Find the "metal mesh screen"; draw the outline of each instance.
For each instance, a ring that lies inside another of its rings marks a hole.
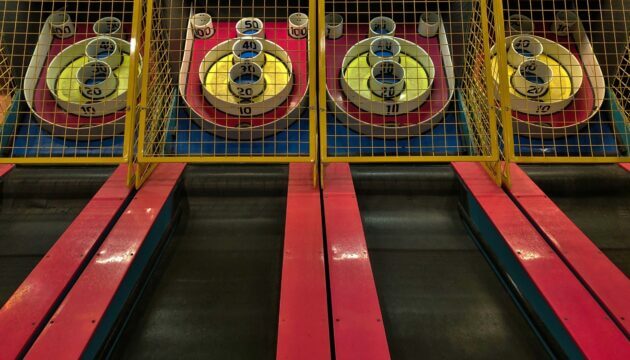
[[[119,163],[127,161],[129,155],[133,117],[128,114],[128,95],[137,93],[132,88],[140,74],[141,60],[134,57],[131,41],[133,1],[84,1],[40,2],[24,0],[9,0],[0,3],[0,44],[2,52],[0,56],[0,98],[0,161],[15,163]]]
[[[6,115],[10,109],[15,92],[13,84],[13,79],[9,62],[9,58],[6,56],[4,48],[0,42],[0,126],[3,126],[6,119]]]
[[[319,15],[320,31],[320,127],[323,161],[378,162],[407,161],[452,161],[463,160],[495,163],[499,160],[497,117],[490,104],[495,104],[486,55],[502,33],[493,29],[493,8],[483,1],[360,1],[325,0]]]
[[[623,122],[624,128],[620,137],[620,142],[626,146],[625,155],[630,153],[629,145],[630,143],[630,38],[627,41],[625,52],[620,64],[612,86],[614,96],[617,103],[612,105],[621,111],[622,119],[617,121]]]
[[[143,48],[146,71],[143,81],[144,92],[140,102],[141,114],[139,123],[138,160],[141,164],[172,161],[201,162],[314,162],[316,157],[316,110],[309,102],[316,102],[313,88],[315,58],[314,37],[311,33],[314,26],[315,2],[309,7],[309,1],[284,2],[280,1],[244,1],[228,0],[188,2],[167,0],[147,0],[143,24],[145,41]]]
[[[630,12],[630,1],[553,1],[531,0],[527,1],[502,1],[505,24],[506,50],[496,48],[491,50],[491,62],[494,69],[499,65],[495,57],[498,52],[506,52],[508,73],[505,77],[495,72],[495,82],[507,85],[507,96],[502,105],[510,110],[509,123],[503,123],[511,128],[510,141],[504,144],[508,160],[519,162],[602,162],[629,161],[628,94],[628,65],[627,54]]]
[[[482,161],[496,180],[509,178],[505,162],[603,162],[630,161],[629,83],[630,49],[628,25],[630,1],[521,0],[421,1],[390,1],[304,0],[295,2],[256,0],[179,1],[169,0],[42,2],[15,0],[0,3],[0,162],[29,163],[117,163],[133,160],[139,186],[157,162],[266,162],[317,161],[318,135],[322,162]]]

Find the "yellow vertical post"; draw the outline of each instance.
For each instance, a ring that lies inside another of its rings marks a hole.
[[[507,57],[505,51],[501,50],[506,48],[505,35],[505,25],[503,13],[503,8],[501,0],[492,0],[493,4],[496,49],[498,49],[497,54],[499,89],[499,111],[501,115],[500,121],[503,129],[503,144],[504,158],[503,171],[501,171],[503,184],[508,187],[510,186],[509,165],[514,153],[514,145],[512,136],[513,132],[509,90],[509,82],[507,70]],[[490,64],[489,57],[486,63]]]
[[[127,185],[132,186],[135,173],[134,166],[135,156],[134,149],[135,129],[138,118],[138,105],[137,107],[138,95],[136,92],[137,87],[136,82],[137,80],[140,49],[138,47],[138,43],[141,37],[141,23],[143,9],[142,5],[144,0],[134,0],[132,19],[132,26],[130,44],[131,44],[130,61],[130,75],[128,81],[128,91],[130,95],[127,96],[127,110],[125,126],[125,132],[123,148],[123,156],[128,165]],[[145,76],[144,71],[141,71],[143,77]]]
[[[311,160],[313,171],[313,186],[317,186],[318,170],[318,137],[317,133],[318,129],[318,108],[317,85],[318,78],[317,73],[317,31],[318,25],[316,19],[318,19],[317,14],[317,0],[309,0],[309,9],[308,13],[309,19],[309,34],[308,38],[309,64],[308,68],[309,74],[309,156]]]
[[[146,0],[146,12],[145,16],[143,53],[146,71],[143,71],[141,90],[141,98],[140,102],[141,110],[139,114],[139,128],[138,133],[137,156],[140,160],[144,157],[145,137],[145,132],[147,127],[146,108],[148,99],[149,81],[149,70],[151,66],[151,47],[153,24],[153,0]],[[154,163],[144,163],[140,162],[136,167],[137,171],[136,180],[136,187],[139,188],[144,182],[152,170],[157,165]]]
[[[325,0],[318,0],[317,13],[318,26],[317,27],[318,32],[317,41],[319,57],[320,61],[318,63],[319,79],[319,90],[318,94],[319,106],[319,119],[320,147],[321,161],[326,163],[327,157],[327,133],[326,125],[327,121],[326,104],[326,70],[325,61],[326,57],[325,40]]]
[[[485,163],[485,166],[489,168],[489,172],[499,186],[501,182],[501,177],[499,153],[498,129],[495,109],[496,103],[493,73],[490,58],[490,52],[491,48],[490,41],[490,32],[488,13],[490,9],[487,4],[487,0],[480,0],[479,4],[480,8],[480,17],[483,41],[483,51],[485,67],[486,85],[486,89],[488,101],[488,112],[490,139],[491,154],[494,159],[495,156],[498,160]]]

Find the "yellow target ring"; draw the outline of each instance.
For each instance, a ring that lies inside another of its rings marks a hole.
[[[552,78],[549,84],[548,91],[542,96],[535,100],[546,103],[551,102],[557,102],[571,99],[573,95],[573,86],[570,75],[563,65],[554,59],[546,55],[542,54],[536,58],[550,67],[552,74]],[[495,81],[499,82],[497,69],[498,67],[498,59],[495,55],[491,60],[491,64]],[[509,90],[511,95],[524,99],[528,99],[527,97],[516,91],[511,82],[509,82]],[[516,69],[508,64],[508,78],[511,79]]]
[[[76,74],[83,65],[90,60],[86,55],[75,60],[69,64],[63,69],[58,78],[55,86],[55,90],[58,98],[63,101],[81,104],[90,103],[94,101],[83,96],[79,87],[79,83],[76,79]],[[123,60],[120,66],[113,71],[118,80],[118,86],[117,90],[107,97],[98,102],[102,102],[114,99],[126,92],[128,88],[128,84],[130,65],[130,55],[122,52]]]
[[[243,100],[236,96],[230,91],[228,75],[230,69],[233,64],[232,60],[233,55],[229,54],[216,61],[209,69],[205,77],[204,88],[213,96],[223,101],[237,104]],[[288,86],[290,79],[290,73],[289,69],[285,63],[276,57],[268,53],[265,53],[266,60],[263,68],[263,76],[265,80],[265,90],[258,96],[248,100],[254,103],[261,102],[279,94]]]
[[[414,58],[403,53],[400,56],[400,63],[405,70],[405,88],[399,96],[397,100],[402,102],[417,98],[430,89],[429,75],[422,65]],[[344,77],[350,87],[361,96],[372,101],[381,101],[384,100],[371,92],[368,83],[371,68],[368,62],[368,53],[363,53],[351,61],[345,69]]]

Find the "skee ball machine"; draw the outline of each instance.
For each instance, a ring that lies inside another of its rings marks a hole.
[[[309,8],[309,1],[237,1],[231,0],[187,2],[148,0],[152,10],[146,13],[144,22],[146,44],[143,50],[152,74],[145,74],[146,95],[141,98],[141,107],[146,110],[140,117],[138,161],[143,164],[173,161],[202,162],[314,162],[316,147],[316,114],[314,104],[315,72],[310,69],[315,66],[314,31],[314,1]]]
[[[497,110],[489,104],[495,104],[490,75],[484,57],[500,38],[501,33],[495,32],[493,8],[484,1],[442,2],[414,1],[374,1],[352,2],[337,0],[326,0],[320,14],[320,38],[324,52],[321,57],[320,84],[320,109],[326,109],[320,116],[323,162],[453,161],[460,159],[494,162],[498,160]],[[495,178],[499,170],[494,169]]]
[[[129,104],[136,102],[143,59],[132,53],[131,41],[132,1],[37,2],[18,0],[2,2],[0,50],[0,157],[8,162],[55,163],[119,163],[128,158],[133,116],[128,116]]]
[[[506,136],[506,150],[509,158],[517,162],[600,162],[629,161],[630,129],[628,119],[628,45],[630,1],[503,1],[506,36],[506,49],[493,48],[491,53],[495,90],[502,104],[509,104],[509,113],[505,123],[511,134]],[[506,53],[507,62],[501,65],[496,55],[500,52]],[[508,69],[506,74],[498,69]]]

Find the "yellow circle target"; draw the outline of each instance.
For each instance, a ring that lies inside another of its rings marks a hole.
[[[562,101],[572,99],[574,92],[571,76],[565,67],[553,58],[547,55],[543,54],[537,57],[538,60],[546,64],[552,70],[552,77],[547,92],[535,100],[544,103]],[[519,98],[527,99],[529,98],[521,94],[516,90],[511,82],[509,82],[509,90],[511,95]],[[494,70],[493,73],[496,81],[498,81],[498,71],[496,71],[498,64],[498,59],[495,55],[491,60],[491,65]],[[508,64],[507,73],[508,71],[508,78],[511,78],[517,69]]]
[[[235,95],[229,88],[229,71],[233,64],[233,55],[229,54],[216,61],[209,69],[204,79],[203,85],[207,92],[218,99],[227,102],[237,104],[242,102],[242,99]],[[278,58],[268,53],[265,53],[266,61],[262,68],[265,81],[265,89],[261,94],[251,99],[247,99],[247,102],[257,103],[278,95],[289,85],[291,77],[289,69],[285,63]]]
[[[113,79],[114,83],[109,87],[111,93],[103,98],[91,98],[84,91],[84,85],[79,80],[81,73],[86,71],[86,67],[99,61],[90,56],[86,52],[86,47],[97,38],[91,37],[77,42],[58,53],[48,65],[46,75],[46,86],[59,107],[69,113],[81,116],[90,117],[108,115],[124,109],[126,107],[129,76],[133,73],[130,68],[130,52],[131,46],[129,42],[116,38],[107,38],[111,41],[115,41],[120,53],[119,63],[113,70],[110,66],[108,79]],[[142,58],[140,56],[136,74],[137,84],[135,91],[139,91],[141,83]],[[109,62],[103,65],[109,67]]]
[[[205,53],[196,73],[199,77],[199,84],[205,99],[208,103],[220,111],[233,116],[257,116],[276,109],[287,100],[293,88],[294,78],[292,63],[288,53],[278,45],[266,39],[240,38],[224,41]],[[262,51],[258,49],[257,61],[251,60],[244,60],[235,48],[242,41],[256,42],[262,47]]]
[[[563,110],[573,102],[576,95],[582,86],[584,75],[581,63],[571,51],[560,44],[548,39],[533,35],[515,35],[505,38],[509,48],[505,50],[508,57],[508,65],[507,69],[509,93],[511,100],[511,108],[520,113],[543,116],[552,114]],[[499,83],[498,58],[497,54],[499,50],[496,46],[491,49],[491,67],[495,85],[495,93],[499,91]],[[531,46],[532,56],[518,55],[516,48],[526,54],[523,44],[527,41],[531,44],[538,44],[538,50]],[[532,70],[523,71],[523,66],[529,67],[531,62],[538,63],[539,74]],[[544,93],[538,93],[543,87],[547,87]],[[512,61],[509,60],[512,54]]]
[[[354,45],[347,51],[341,66],[341,76],[340,83],[344,94],[349,101],[362,110],[373,114],[393,116],[409,113],[422,105],[430,96],[436,71],[432,60],[426,51],[416,44],[402,38],[390,37],[372,37],[360,41]],[[388,61],[398,74],[392,73],[393,77],[380,80],[375,72]],[[388,51],[393,51],[394,55],[387,57],[380,57],[376,55],[383,43],[389,43],[389,48],[382,48]],[[391,93],[387,96],[382,96],[385,90]]]
[[[86,97],[81,93],[79,83],[77,80],[77,73],[82,66],[86,64],[90,60],[86,55],[71,62],[62,70],[57,79],[55,86],[56,94],[59,100],[80,104],[84,104],[93,102],[93,100]],[[130,65],[130,56],[126,53],[122,53],[123,60],[120,66],[113,71],[118,80],[118,86],[115,92],[99,101],[105,101],[112,100],[125,93],[128,89],[128,84]]]
[[[418,97],[430,89],[430,84],[429,75],[422,65],[414,58],[405,54],[400,54],[400,63],[405,70],[405,87],[402,93],[397,97],[398,101],[407,101]],[[371,67],[368,63],[368,53],[364,53],[351,60],[345,70],[344,78],[350,88],[362,97],[372,101],[382,101],[382,98],[374,94],[370,89],[368,83],[370,76]]]

